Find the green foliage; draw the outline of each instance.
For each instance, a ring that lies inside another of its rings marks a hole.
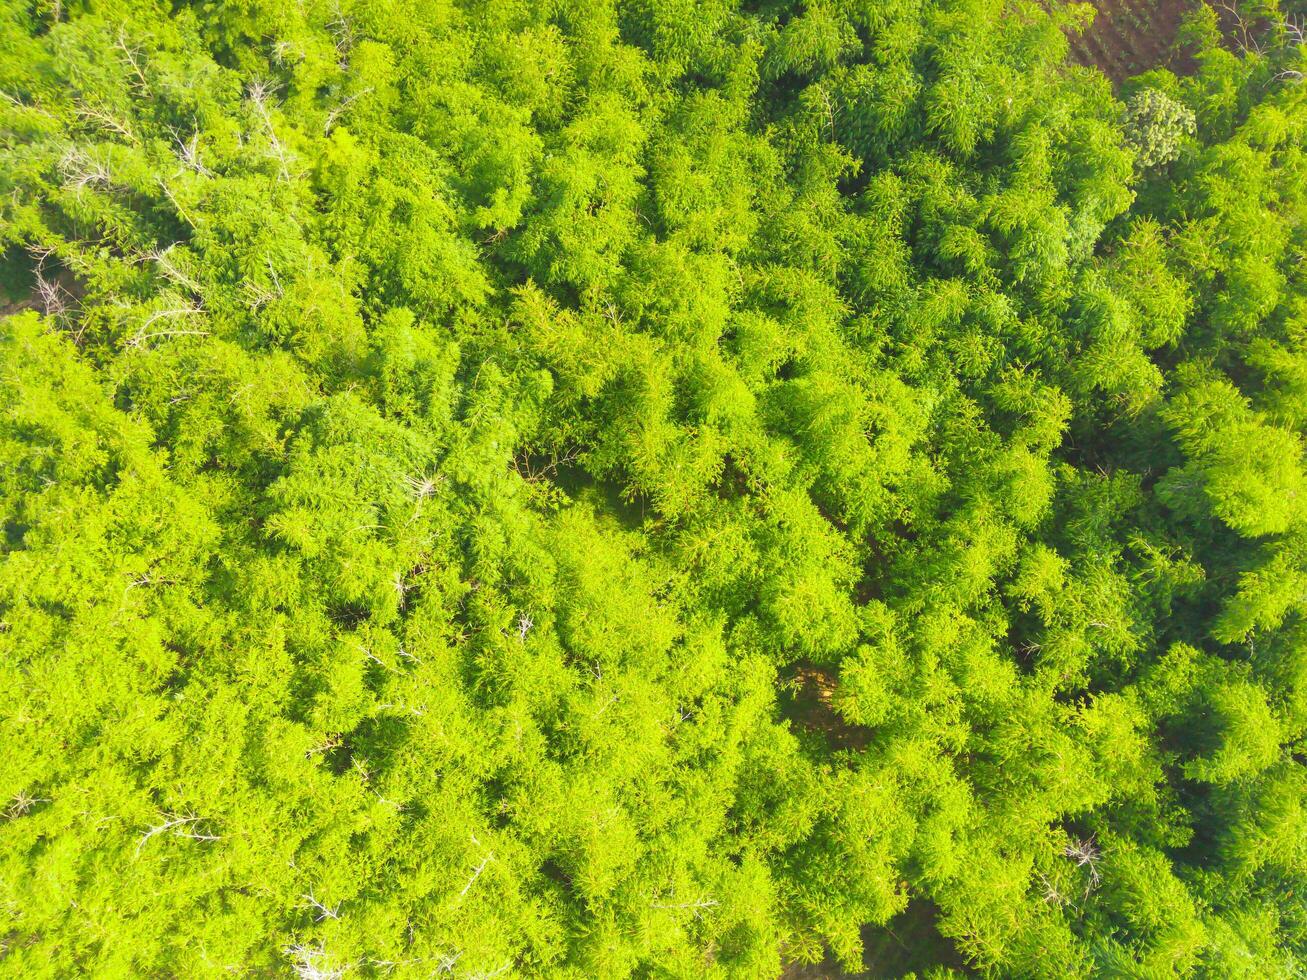
[[[7,976],[777,977],[789,964],[829,961],[877,976],[1291,976],[1307,963],[1307,473],[1302,440],[1307,427],[1307,110],[1293,23],[1259,7],[1256,46],[1222,48],[1222,18],[1205,6],[1185,22],[1193,73],[1149,72],[1121,90],[1065,59],[1083,7],[965,0],[735,4],[726,1],[132,3],[0,5],[0,972]]]
[[[1135,93],[1127,102],[1124,132],[1128,141],[1135,149],[1139,165],[1146,169],[1162,166],[1174,160],[1180,154],[1183,138],[1193,135],[1196,125],[1195,114],[1187,106],[1157,89],[1145,88]]]

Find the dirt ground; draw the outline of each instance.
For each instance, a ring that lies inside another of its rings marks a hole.
[[[1071,59],[1078,64],[1096,66],[1117,84],[1131,76],[1155,67],[1169,67],[1179,72],[1185,69],[1183,56],[1174,53],[1175,41],[1182,18],[1193,5],[1193,0],[1092,0],[1097,13],[1093,23],[1082,35],[1071,37]]]

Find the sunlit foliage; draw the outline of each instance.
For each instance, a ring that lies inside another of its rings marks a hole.
[[[1301,33],[1264,3],[1247,15],[1258,43],[1227,50],[1210,9],[1189,26],[1191,75],[1154,71],[1115,91],[1096,70],[1068,66],[1066,32],[1085,22],[1079,5],[952,0],[732,4],[726,0],[252,0],[240,3],[0,3],[0,243],[6,304],[0,331],[0,975],[19,977],[765,977],[825,957],[875,976],[1281,977],[1307,970],[1307,158]]]

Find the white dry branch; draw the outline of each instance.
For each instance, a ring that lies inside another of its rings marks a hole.
[[[403,571],[395,571],[392,577],[392,585],[397,597],[398,604],[400,608],[404,608],[406,601],[406,596],[411,587],[405,580],[405,575]]]
[[[324,126],[324,135],[329,135],[337,119],[356,101],[372,92],[374,88],[370,86],[345,98],[328,112]]]
[[[364,659],[379,665],[383,669],[389,671],[394,669],[388,664],[369,647],[356,643],[356,649],[364,654]]]
[[[154,330],[150,329],[156,322],[178,318],[204,315],[205,311],[198,303],[185,303],[185,304],[156,311],[146,319],[136,333],[127,342],[127,347],[140,348],[150,341],[164,337],[179,336],[208,336],[208,330],[187,328],[163,328]]]
[[[147,94],[150,88],[141,63],[139,48],[132,47],[128,42],[125,29],[120,28],[116,37],[115,46],[122,54],[124,59],[136,77],[134,85],[138,87],[141,94]]]
[[[56,318],[65,314],[68,310],[68,302],[71,298],[70,294],[55,280],[48,280],[44,278],[39,267],[36,272],[36,278],[37,294],[41,302],[44,314]]]
[[[121,120],[103,107],[90,105],[80,101],[76,103],[75,112],[78,117],[89,122],[94,123],[130,142],[135,142],[136,137],[129,124]]]
[[[1304,51],[1304,42],[1307,38],[1307,17],[1301,18],[1295,18],[1291,13],[1284,16],[1282,28],[1289,47],[1299,56],[1300,62]],[[1276,73],[1275,79],[1301,82],[1304,76],[1303,70],[1295,68],[1285,68]]]
[[[303,53],[292,41],[280,39],[273,44],[272,55],[274,63],[278,65],[284,65],[303,59]]]
[[[611,706],[620,700],[620,694],[613,694],[594,714],[592,717],[597,718],[604,714]]]
[[[440,475],[423,475],[421,476],[408,476],[404,478],[404,483],[417,500],[421,501],[434,495],[444,478]]]
[[[199,140],[200,136],[198,130],[194,131],[188,140],[184,140],[174,129],[172,134],[178,148],[177,155],[184,167],[202,176],[212,176],[212,172],[201,161]]]
[[[327,919],[338,920],[340,904],[330,907],[316,898],[312,889],[305,895],[301,896],[316,913],[315,920],[321,922]]]
[[[372,772],[368,769],[366,761],[357,756],[351,756],[350,762],[353,769],[358,773],[361,780],[365,785],[370,784],[372,777]]]
[[[460,892],[459,897],[464,898],[468,892],[479,878],[489,864],[494,858],[493,852],[485,857],[480,864],[476,867],[468,881]]]
[[[419,718],[424,717],[427,710],[425,704],[420,704],[416,706],[409,705],[405,703],[393,702],[387,702],[376,705],[378,711],[393,711]]]
[[[20,791],[11,802],[6,811],[6,816],[12,820],[29,812],[32,807],[40,803],[51,802],[48,798],[33,797],[25,791]]]
[[[134,858],[139,857],[142,849],[148,841],[159,834],[170,833],[174,836],[187,839],[209,842],[221,840],[221,836],[196,832],[193,828],[204,818],[191,814],[182,815],[164,814],[163,823],[147,828],[139,840],[135,849]]]
[[[352,25],[338,5],[334,5],[334,16],[328,23],[327,27],[332,36],[337,55],[338,68],[343,72],[349,71],[349,56],[356,44],[356,38]]]
[[[474,870],[471,876],[460,892],[458,896],[460,900],[464,898],[488,866],[494,859],[494,853],[490,850],[481,862]],[[474,834],[471,838],[473,844],[479,848],[481,846],[479,841]]]
[[[349,968],[349,964],[333,967],[331,958],[322,945],[311,946],[300,942],[286,947],[284,951],[291,961],[297,980],[340,980]]]
[[[1101,874],[1098,868],[1098,863],[1101,858],[1101,850],[1091,837],[1070,844],[1063,851],[1064,856],[1074,861],[1078,867],[1084,867],[1088,869],[1089,880],[1086,886],[1085,897],[1101,883]]]
[[[278,161],[281,179],[286,182],[290,181],[287,151],[278,136],[270,115],[268,103],[275,91],[273,87],[261,81],[254,81],[249,87],[249,98],[266,131],[273,154]]]
[[[320,743],[309,749],[306,752],[307,757],[328,752],[342,746],[344,741],[341,735],[333,733],[326,736]]]
[[[66,187],[78,192],[87,188],[108,187],[111,183],[111,174],[107,163],[84,150],[74,146],[65,151],[60,159],[58,167]]]
[[[175,243],[164,249],[159,249],[146,254],[145,258],[156,265],[161,275],[170,282],[183,288],[195,295],[200,295],[201,287],[195,278],[181,269],[173,255],[173,250],[177,247]]]
[[[57,118],[49,111],[34,103],[25,103],[10,93],[0,90],[0,96],[13,107],[21,111],[29,111],[53,120]]]
[[[254,311],[284,297],[284,289],[270,257],[267,263],[270,278],[272,283],[271,287],[262,285],[249,278],[245,279],[243,285],[250,296],[249,304]]]
[[[437,959],[435,972],[440,973],[452,973],[455,967],[462,955],[462,951],[456,951],[451,954],[443,954]]]
[[[1036,875],[1043,887],[1043,893],[1042,898],[1045,903],[1051,903],[1060,907],[1067,904],[1067,900],[1052,882],[1041,871],[1036,871]]]
[[[709,898],[701,898],[691,901],[683,902],[651,900],[650,907],[655,909],[668,910],[692,910],[695,918],[701,918],[705,910],[716,907],[720,904],[717,900]]]
[[[195,220],[181,203],[167,181],[160,175],[156,175],[155,182],[169,202],[180,219],[193,228],[197,226]]]

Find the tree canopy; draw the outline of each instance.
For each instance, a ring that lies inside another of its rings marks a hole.
[[[1093,15],[1086,5],[986,0],[444,0],[2,1],[0,11],[0,608],[0,974],[17,977],[777,977],[790,965],[829,960],[875,977],[1289,977],[1307,970],[1307,118],[1300,16],[1265,2],[1240,10],[1252,42],[1229,43],[1217,12],[1200,6],[1181,32],[1192,72],[1150,71],[1115,89],[1099,71],[1069,64],[1067,39]]]

